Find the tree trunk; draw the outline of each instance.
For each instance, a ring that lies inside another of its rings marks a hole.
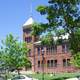
[[[21,70],[17,69],[18,73],[18,75],[20,75],[20,71]]]

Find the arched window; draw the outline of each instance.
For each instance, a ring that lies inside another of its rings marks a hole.
[[[32,37],[25,37],[25,41],[28,43],[32,41]]]
[[[54,60],[54,67],[57,67],[57,60]]]
[[[47,67],[50,67],[50,60],[48,60],[47,63]]]
[[[63,44],[62,47],[62,52],[66,53],[67,52],[69,51],[69,45],[67,44]]]
[[[38,67],[40,67],[40,61],[38,61]]]
[[[70,63],[70,59],[67,59],[67,66],[68,66],[72,65]]]
[[[63,59],[63,67],[67,66],[66,65],[66,59]]]
[[[70,59],[63,59],[63,66],[66,67],[67,67],[71,65],[70,63]]]
[[[53,63],[54,64],[52,59],[51,62],[51,67],[53,67]]]

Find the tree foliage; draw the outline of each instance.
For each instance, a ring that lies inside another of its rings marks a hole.
[[[50,33],[49,32],[46,36],[42,37],[41,42],[42,45],[50,46],[54,44],[53,35]]]
[[[55,35],[58,37],[62,37],[62,35],[65,35],[65,30],[63,29],[58,29],[60,30],[55,30]]]
[[[76,53],[76,55],[73,55],[73,57],[71,61],[71,63],[75,66],[80,69],[80,52]]]
[[[32,25],[32,35],[36,36],[39,35],[40,35],[40,34],[43,30],[40,25],[41,24],[35,23]]]
[[[69,40],[70,46],[71,49],[73,54],[80,52],[80,29],[79,29],[73,34],[75,35],[70,36]]]
[[[46,23],[42,23],[40,24],[44,24],[43,27],[46,27],[44,26],[47,24],[46,28],[41,32],[45,31],[49,31],[48,32],[52,31],[57,30],[56,34],[59,36],[62,35],[62,32],[59,31],[60,27],[64,29],[64,32],[69,34],[69,40],[70,48],[73,54],[74,59],[80,67],[80,61],[79,61],[80,59],[78,57],[80,56],[79,52],[80,54],[80,8],[79,10],[80,6],[80,0],[48,0],[48,4],[47,6],[41,5],[37,7],[37,11],[42,15],[46,16],[47,21],[49,21],[45,24]],[[74,56],[75,54],[75,58]],[[78,59],[78,63],[77,61]],[[44,42],[44,39],[43,40]]]
[[[38,36],[42,34],[42,31],[43,33],[46,29],[48,25],[46,24],[34,23],[33,22],[32,29],[32,33],[31,34],[35,36]]]
[[[23,42],[18,42],[18,39],[13,37],[14,36],[10,34],[10,36],[9,34],[3,42],[2,40],[2,44],[3,44],[1,48],[1,54],[2,52],[1,59],[2,63],[3,62],[5,67],[11,69],[9,68],[13,68],[18,69],[29,65],[29,60],[27,56],[28,50],[28,49],[25,43]]]
[[[78,30],[80,27],[80,12],[79,8],[80,0],[50,0],[48,1],[49,5],[48,6],[44,6],[42,5],[41,7],[41,5],[37,7],[37,11],[42,15],[45,15],[47,20],[48,20],[48,24],[47,22],[48,25],[46,29],[44,30],[47,30],[49,33],[49,29],[51,31],[57,30],[58,33],[56,34],[60,36],[61,35],[62,35],[61,31],[59,34],[60,29],[59,31],[60,27],[63,28],[65,33],[69,33],[70,37],[70,39],[69,39],[71,44],[70,48],[71,47],[72,50],[73,48],[74,53],[78,52],[79,47],[77,42],[74,41],[78,38],[79,38],[79,34],[76,34]],[[72,46],[74,46],[74,42],[75,43],[77,47],[73,47]],[[45,26],[45,23],[44,24]]]

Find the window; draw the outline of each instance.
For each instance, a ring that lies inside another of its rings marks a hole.
[[[38,61],[38,67],[40,67],[40,61]]]
[[[46,47],[46,50],[49,55],[50,52],[50,47]]]
[[[51,53],[53,53],[54,49],[53,45],[51,48]]]
[[[27,37],[26,36],[25,41],[27,41],[27,43],[31,42],[32,38],[33,37]]]
[[[57,67],[57,60],[48,60],[47,63],[47,67]]]
[[[63,65],[65,68],[66,64],[66,59],[63,59]]]
[[[62,46],[62,50],[64,53],[69,51],[69,47],[68,44],[63,44]]]
[[[62,48],[62,52],[65,52],[65,45],[63,43]]]
[[[40,54],[40,47],[37,47],[37,50],[39,56]]]
[[[41,51],[44,50],[43,46],[42,48],[41,46]]]
[[[70,66],[70,59],[67,59],[67,66]]]
[[[66,67],[67,67],[71,65],[70,63],[70,59],[63,59],[63,66]]]
[[[50,67],[50,60],[48,60],[47,63],[47,67]]]
[[[51,45],[51,53],[54,54],[56,52],[57,48],[54,44],[52,47]]]
[[[54,45],[54,49],[56,53],[57,51],[57,45]]]
[[[46,52],[48,52],[48,47],[46,47]]]
[[[53,60],[51,60],[51,67],[53,67]]]
[[[57,67],[57,60],[54,60],[54,67]]]

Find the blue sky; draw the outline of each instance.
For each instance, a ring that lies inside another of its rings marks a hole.
[[[25,22],[30,16],[30,5],[32,1],[32,15],[35,21],[41,22],[42,20],[44,23],[45,20],[43,16],[42,16],[35,10],[38,5],[42,5],[42,4],[46,5],[48,1],[49,0],[0,0],[0,40],[4,39],[6,36],[7,35],[10,33],[11,33],[15,36],[18,36],[22,41],[22,26]]]

